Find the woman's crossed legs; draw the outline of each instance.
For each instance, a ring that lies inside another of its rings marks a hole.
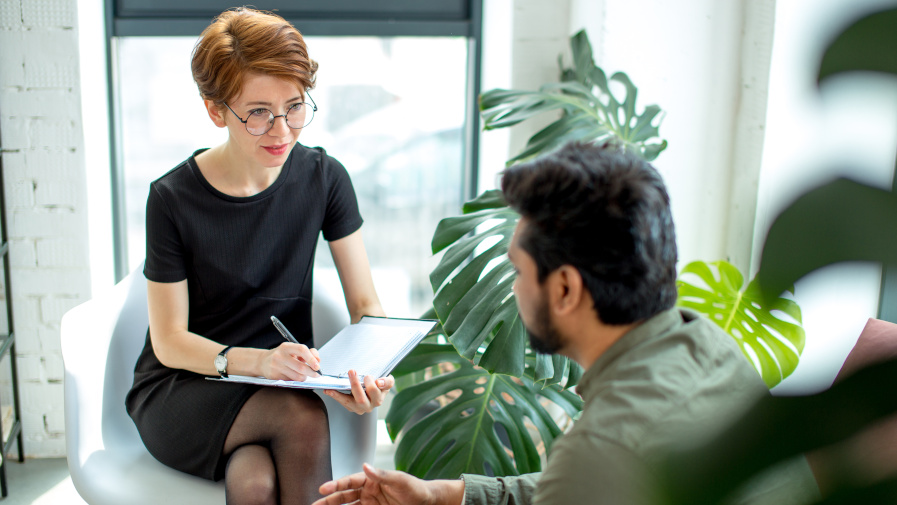
[[[224,454],[228,459],[225,475],[227,505],[306,505],[319,498],[318,487],[331,478],[330,440],[327,413],[323,402],[313,391],[275,388],[260,388],[244,405],[238,414],[228,434],[224,447]]]

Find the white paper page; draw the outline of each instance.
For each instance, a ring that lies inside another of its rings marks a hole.
[[[321,371],[326,374],[343,376],[352,368],[361,375],[372,375],[379,378],[382,372],[399,352],[420,332],[414,328],[402,328],[363,324],[358,324],[345,327],[339,335],[323,346],[319,351]]]
[[[276,380],[257,377],[234,375],[229,375],[227,379],[221,378],[212,378],[208,379],[225,382],[230,382],[254,384],[258,385],[302,389],[327,389],[350,390],[350,384],[348,379],[342,379],[326,377],[307,377],[305,381]]]

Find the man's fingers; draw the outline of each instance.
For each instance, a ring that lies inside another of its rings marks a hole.
[[[381,471],[368,463],[363,463],[363,473],[366,477],[378,482],[382,480]]]
[[[360,499],[361,491],[360,489],[352,489],[348,490],[335,492],[324,497],[312,503],[312,505],[335,505],[355,503]],[[322,492],[321,494],[327,494]]]
[[[360,472],[335,480],[324,483],[319,488],[319,493],[325,497],[314,502],[312,505],[334,505],[350,503],[354,502],[360,499],[361,487],[365,484],[366,477],[364,473]]]
[[[356,489],[362,487],[366,478],[364,472],[360,472],[340,478],[339,479],[326,482],[319,487],[319,491],[322,495],[329,494],[339,491],[344,491],[350,489]]]

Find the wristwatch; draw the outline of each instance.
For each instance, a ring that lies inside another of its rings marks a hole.
[[[215,358],[214,363],[217,371],[222,378],[228,378],[227,369],[228,361],[226,355],[233,346],[228,346],[219,353]]]

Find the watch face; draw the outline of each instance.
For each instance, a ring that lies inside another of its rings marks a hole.
[[[226,371],[227,361],[226,357],[219,354],[216,357],[214,362],[217,370],[220,374]]]

